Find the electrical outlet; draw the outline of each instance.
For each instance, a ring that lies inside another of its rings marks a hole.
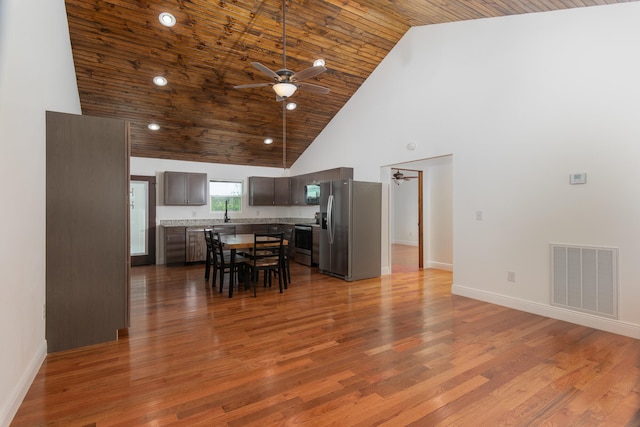
[[[508,272],[507,275],[507,280],[510,282],[516,282],[515,273],[516,272]]]

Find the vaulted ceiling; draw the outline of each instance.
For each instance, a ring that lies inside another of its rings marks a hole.
[[[71,42],[83,114],[124,119],[130,122],[131,156],[258,166],[283,167],[283,110],[271,87],[237,89],[233,86],[273,81],[250,64],[257,61],[275,72],[283,66],[282,0],[66,0]],[[298,107],[286,113],[286,167],[290,166],[338,112],[411,26],[424,25],[620,2],[615,0],[361,0],[291,0],[286,2],[287,68],[297,72],[312,66],[315,59],[325,59],[327,71],[305,81],[330,88],[329,95],[298,90],[288,101],[294,101]],[[173,14],[178,21],[174,27],[162,27],[158,18],[163,11]],[[152,84],[153,76],[165,76],[169,83],[162,87]],[[152,131],[147,126],[151,123],[160,124],[160,130]],[[275,140],[270,146],[262,142],[267,136]]]

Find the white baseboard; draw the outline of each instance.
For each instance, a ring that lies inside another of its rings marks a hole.
[[[46,357],[47,353],[47,344],[45,339],[30,362],[27,368],[23,373],[18,383],[11,394],[4,401],[0,410],[0,426],[9,426],[12,420],[17,412]]]
[[[392,244],[404,245],[408,246],[412,246],[416,247],[418,246],[418,242],[416,241],[411,241],[395,240],[397,241],[393,241]]]
[[[458,285],[452,284],[452,294],[471,298],[547,317],[597,329],[630,337],[636,339],[640,339],[640,325],[614,319],[610,319],[553,306],[512,297]]]
[[[453,271],[453,265],[448,263],[444,263],[433,261],[428,261],[427,264],[426,268],[441,269],[439,270]]]

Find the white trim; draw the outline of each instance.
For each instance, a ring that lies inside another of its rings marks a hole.
[[[9,426],[13,418],[17,412],[46,357],[47,353],[47,344],[45,339],[42,343],[38,351],[27,367],[10,395],[5,401],[0,411],[0,426]]]
[[[640,325],[613,319],[606,318],[553,306],[480,290],[459,285],[453,284],[451,290],[452,294],[463,296],[539,315],[601,330],[626,336],[640,340]]]
[[[453,265],[449,263],[443,263],[435,261],[428,261],[427,264],[426,268],[441,269],[439,270],[453,271]]]
[[[397,240],[392,243],[395,244],[409,246],[417,247],[418,245],[418,241],[411,241]]]

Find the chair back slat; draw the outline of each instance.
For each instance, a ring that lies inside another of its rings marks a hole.
[[[259,271],[264,271],[265,287],[267,282],[271,283],[271,271],[275,272],[278,277],[280,292],[283,293],[283,275],[284,267],[283,232],[273,233],[264,233],[256,232],[254,235],[254,244],[251,252],[247,255],[249,259],[246,262],[252,277],[254,292],[254,297],[256,296],[257,276]]]
[[[275,264],[281,262],[284,253],[283,248],[283,235],[282,231],[277,233],[254,233],[254,245],[252,255],[254,265],[271,262]]]

